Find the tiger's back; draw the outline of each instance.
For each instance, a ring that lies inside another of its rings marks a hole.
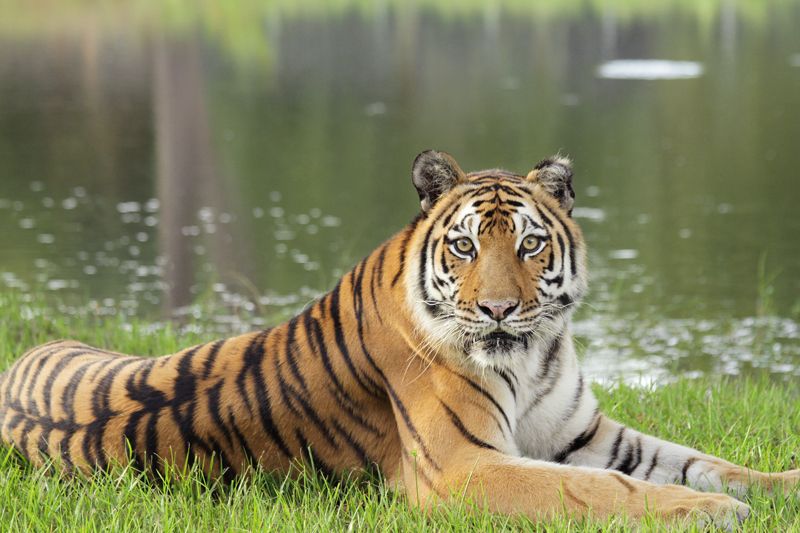
[[[323,368],[316,372],[297,339],[287,342],[288,335],[305,334],[297,320],[290,325],[192,347],[172,355],[155,358],[130,356],[101,350],[75,341],[56,341],[31,349],[0,378],[0,437],[39,467],[51,460],[65,470],[104,470],[115,464],[132,464],[141,470],[162,469],[165,461],[180,466],[199,462],[206,473],[230,479],[252,465],[268,470],[287,471],[294,460],[310,459],[311,449],[322,451],[327,459],[311,458],[317,468],[332,473],[373,465],[398,468],[397,436],[393,446],[389,417],[370,416],[361,412],[366,399],[346,390],[350,402],[358,402],[360,409],[351,404],[343,416],[341,407],[319,402],[312,390],[326,390],[325,362],[316,358]],[[366,430],[373,437],[357,446],[351,435]],[[291,362],[281,359],[289,346]],[[366,453],[364,446],[388,453]]]

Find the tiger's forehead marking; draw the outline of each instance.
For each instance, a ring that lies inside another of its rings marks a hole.
[[[543,227],[543,224],[535,208],[531,190],[523,177],[503,171],[495,170],[487,170],[469,174],[464,185],[466,189],[459,200],[448,211],[441,221],[446,228],[453,221],[452,229],[475,235],[490,233],[496,231],[516,233],[530,227]]]
[[[513,182],[521,183],[524,179],[524,177],[508,171],[500,169],[489,169],[472,172],[466,175],[466,179],[471,182],[474,182],[480,180],[484,180],[487,178],[493,178],[497,180],[506,179]]]

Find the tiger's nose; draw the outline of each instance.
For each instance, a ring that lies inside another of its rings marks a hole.
[[[495,320],[500,321],[509,316],[519,305],[519,300],[482,300],[478,302],[478,307],[482,312]]]

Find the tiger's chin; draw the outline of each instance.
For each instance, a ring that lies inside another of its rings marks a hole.
[[[498,370],[514,366],[515,362],[523,358],[529,350],[529,341],[528,337],[502,330],[495,330],[475,338],[466,350],[469,359],[481,369],[492,368]]]

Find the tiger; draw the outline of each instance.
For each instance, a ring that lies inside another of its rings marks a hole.
[[[199,345],[162,357],[130,356],[63,339],[31,349],[0,377],[0,438],[36,466],[51,465],[68,474],[89,474],[122,463],[147,472],[163,473],[169,465],[195,464],[205,475],[228,482],[255,469],[288,475],[298,463],[333,477],[374,468],[414,506],[427,509],[465,497],[487,511],[542,520],[564,516],[603,518],[621,514],[638,519],[650,513],[665,519],[686,520],[730,528],[743,521],[751,511],[741,499],[750,486],[789,492],[800,484],[800,470],[765,474],[638,431],[605,417],[580,367],[571,331],[572,315],[588,289],[586,243],[572,214],[575,200],[572,162],[561,154],[541,161],[524,175],[497,168],[465,173],[449,153],[428,149],[415,158],[410,175],[421,204],[416,218],[355,265],[327,292],[285,323],[271,328]]]

